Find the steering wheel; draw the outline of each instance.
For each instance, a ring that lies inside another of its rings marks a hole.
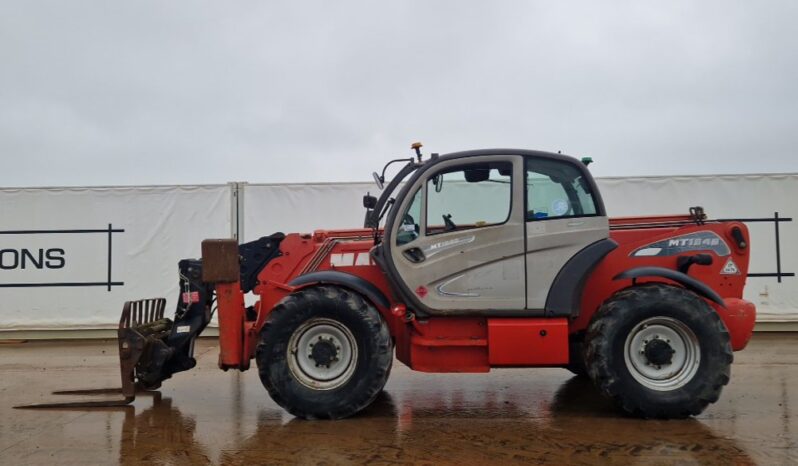
[[[455,223],[451,220],[451,214],[443,214],[442,217],[445,224],[445,231],[452,231],[456,229],[457,227]]]

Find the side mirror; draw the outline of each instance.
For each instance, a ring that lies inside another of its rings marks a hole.
[[[444,175],[440,174],[439,175],[435,175],[432,179],[435,187],[435,192],[441,192],[443,185],[443,176]]]
[[[363,196],[363,206],[367,209],[373,209],[376,207],[377,203],[377,198],[367,193],[367,194]]]
[[[379,189],[382,190],[384,186],[383,183],[384,181],[380,175],[379,175],[376,171],[372,173],[374,181]]]

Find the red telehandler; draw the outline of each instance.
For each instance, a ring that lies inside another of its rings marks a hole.
[[[418,144],[414,144],[415,157],[393,160],[374,178],[382,194],[362,198],[366,211],[364,229],[315,231],[311,234],[274,234],[240,245],[234,240],[207,240],[202,243],[202,259],[180,261],[180,294],[174,319],[164,318],[164,298],[126,302],[118,331],[124,400],[78,403],[79,407],[128,404],[138,391],[153,390],[173,374],[194,367],[193,344],[218,308],[220,369],[247,370],[254,358],[263,384],[275,402],[299,418],[347,418],[368,406],[385,386],[394,357],[412,369],[427,372],[487,372],[494,367],[562,367],[591,378],[600,391],[629,413],[643,417],[680,418],[698,414],[718,399],[729,378],[733,352],[744,348],[752,335],[756,307],[742,298],[749,262],[749,232],[741,221],[709,221],[700,207],[690,208],[690,215],[608,218],[599,191],[586,166],[590,160],[537,151],[506,149],[476,150],[423,158]],[[397,162],[403,166],[385,187],[386,167]],[[244,296],[252,291],[259,301],[246,307]],[[76,406],[62,403],[37,407]]]

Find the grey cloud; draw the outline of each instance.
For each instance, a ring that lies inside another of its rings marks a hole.
[[[184,2],[29,2],[0,4],[0,182],[1,186],[164,183],[341,181],[364,180],[389,157],[407,153],[410,142],[422,140],[429,150],[441,152],[482,147],[515,146],[593,156],[597,175],[635,175],[794,171],[798,60],[792,25],[798,9],[793,2]]]

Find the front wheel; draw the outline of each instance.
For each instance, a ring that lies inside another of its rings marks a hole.
[[[627,412],[641,417],[680,418],[700,414],[709,404],[718,400],[722,389],[729,381],[730,367],[733,357],[727,330],[717,314],[703,299],[683,288],[662,284],[648,284],[629,288],[619,292],[601,306],[593,319],[587,331],[585,356],[589,375],[599,389]]]
[[[392,341],[386,324],[377,310],[358,294],[346,289],[330,286],[318,286],[292,293],[280,302],[270,314],[262,330],[256,354],[260,378],[273,400],[293,415],[307,419],[341,419],[352,415],[370,405],[385,385],[390,371],[393,355]]]

